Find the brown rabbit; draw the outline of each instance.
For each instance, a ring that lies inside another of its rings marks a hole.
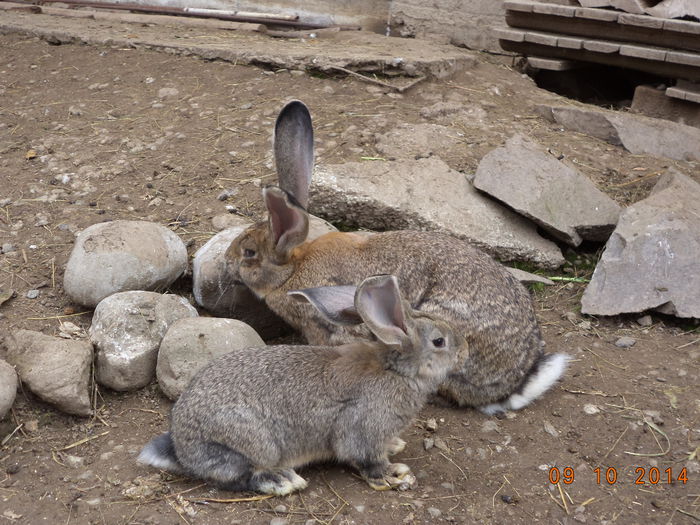
[[[282,109],[276,123],[274,148],[280,187],[267,187],[262,191],[269,218],[253,225],[233,241],[226,254],[233,278],[245,284],[275,312],[304,335],[310,344],[338,344],[371,336],[365,328],[335,326],[308,305],[300,303],[287,295],[289,290],[330,285],[353,285],[370,275],[385,273],[397,276],[402,294],[414,309],[433,314],[448,321],[469,345],[469,358],[458,364],[441,386],[440,393],[462,405],[474,406],[487,413],[521,408],[540,396],[558,380],[566,368],[568,357],[564,354],[543,354],[544,346],[529,293],[503,266],[478,249],[445,233],[412,231],[393,231],[369,235],[333,232],[307,243],[308,223],[307,206],[313,161],[313,131],[308,109],[300,101],[292,101]]]

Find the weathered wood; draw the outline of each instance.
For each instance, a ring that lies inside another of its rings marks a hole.
[[[618,17],[620,13],[616,11],[612,11],[601,9],[589,8],[585,8],[576,8],[575,16],[579,18],[612,22],[616,22]]]
[[[693,51],[700,51],[700,23],[684,21],[664,21],[664,29],[652,29],[635,25],[579,18],[573,18],[522,12],[506,11],[506,21],[510,27],[545,32],[556,33],[568,36],[578,36],[611,41],[618,41]],[[691,32],[697,28],[698,33]]]
[[[662,29],[663,25],[664,19],[644,15],[623,13],[619,15],[617,22],[623,25],[631,25],[639,27],[644,27],[652,29]]]
[[[525,31],[525,42],[529,42],[546,45],[555,46],[557,45],[557,35],[552,34],[548,33]]]
[[[664,61],[666,58],[667,50],[643,46],[631,45],[621,45],[619,51],[621,55],[659,61]]]
[[[565,71],[584,67],[586,64],[579,62],[561,59],[556,59],[540,57],[528,57],[527,60],[529,65],[534,68],[552,71]]]
[[[499,28],[494,28],[494,33],[496,37],[500,39],[509,40],[517,42],[523,42],[525,39],[525,31],[517,29]]]
[[[700,67],[700,54],[696,53],[673,51],[669,51],[666,55],[666,61],[672,63]]]
[[[506,40],[500,40],[501,46],[505,50],[531,56],[540,56],[604,64],[649,72],[657,75],[700,81],[700,61],[697,66],[664,61],[657,61],[621,55],[617,53],[601,53],[585,49],[580,50],[549,46],[530,42],[514,42]],[[694,56],[700,59],[699,55]]]
[[[560,16],[569,18],[573,18],[576,12],[576,8],[572,6],[568,6],[556,4],[538,3],[533,4],[533,8],[532,12],[541,14],[550,15]]]
[[[620,48],[620,44],[614,42],[594,40],[585,40],[583,43],[583,49],[599,53],[606,53],[604,54],[617,53]]]
[[[665,91],[666,96],[695,103],[700,104],[700,85],[680,82],[676,86],[667,88]]]
[[[534,7],[532,2],[515,1],[511,0],[507,0],[503,2],[503,8],[507,10],[515,11],[528,12],[532,12]]]

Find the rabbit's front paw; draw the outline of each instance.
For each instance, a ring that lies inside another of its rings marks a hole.
[[[406,441],[398,437],[394,437],[389,440],[387,447],[387,453],[391,456],[397,454],[401,452],[405,449],[406,445]]]

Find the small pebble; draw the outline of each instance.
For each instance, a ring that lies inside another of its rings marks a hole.
[[[27,298],[32,299],[36,299],[39,295],[39,290],[33,289],[34,290],[29,290],[26,295]]]
[[[515,499],[511,496],[506,494],[502,494],[504,495],[501,495],[501,499],[504,503],[509,504],[513,504],[515,503]]]
[[[430,514],[431,518],[436,519],[441,516],[442,512],[438,509],[434,507],[430,507],[426,509],[429,514]]]
[[[587,414],[592,415],[596,414],[600,412],[600,408],[593,404],[585,404],[583,408],[583,411]]]
[[[633,338],[628,336],[624,336],[622,337],[621,337],[614,343],[616,347],[623,348],[629,348],[635,345],[637,340]]]
[[[429,431],[434,432],[437,428],[437,422],[435,418],[430,418],[426,421],[425,425],[425,429]]]
[[[425,438],[423,441],[423,445],[425,450],[429,450],[433,448],[435,444],[435,442],[433,438]]]
[[[15,246],[10,243],[4,243],[2,246],[2,253],[10,253],[15,251]]]
[[[652,318],[649,314],[639,318],[636,322],[641,326],[647,327],[652,326],[653,322]]]
[[[281,513],[286,513],[287,511],[287,507],[284,505],[280,504],[273,508],[274,512]]]
[[[277,517],[270,520],[270,525],[288,525],[288,520],[284,518]]]

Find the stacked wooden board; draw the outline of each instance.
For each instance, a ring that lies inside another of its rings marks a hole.
[[[539,57],[551,60],[551,69],[564,69],[566,62],[556,65],[558,60],[590,62],[634,69],[672,78],[700,81],[700,22],[672,19],[666,19],[605,9],[553,4],[527,0],[506,0],[504,4],[508,28],[498,29],[497,35],[504,50],[515,52],[531,57]]]

